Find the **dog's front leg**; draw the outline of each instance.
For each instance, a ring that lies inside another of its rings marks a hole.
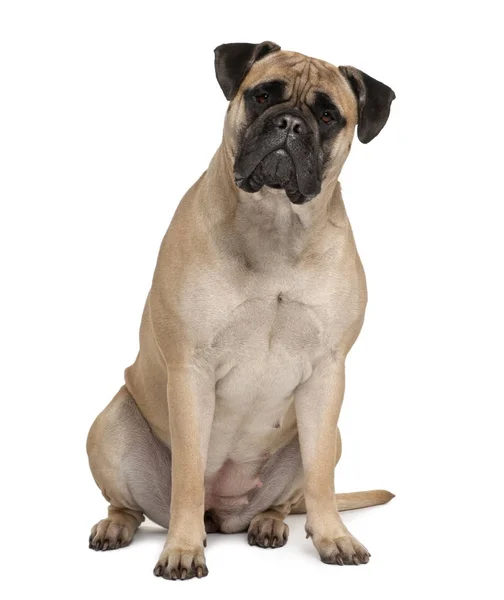
[[[215,405],[215,383],[212,374],[203,367],[196,365],[168,367],[168,382],[167,389],[172,459],[172,484],[169,528],[165,545],[154,571],[155,575],[170,579],[188,579],[194,576],[201,577],[208,575],[203,548],[205,544],[204,511],[204,478],[209,440]]]
[[[330,355],[315,367],[310,379],[300,386],[295,394],[295,405],[304,473],[304,491],[307,513],[306,532],[313,540],[323,562],[334,564],[355,564],[368,563],[370,553],[349,532],[343,523],[336,505],[334,486],[334,470],[336,462],[337,434],[337,424],[344,394],[344,358],[337,355]]]

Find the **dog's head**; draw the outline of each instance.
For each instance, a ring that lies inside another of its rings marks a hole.
[[[245,192],[257,192],[264,186],[284,189],[292,203],[301,204],[320,194],[325,182],[336,180],[350,150],[355,126],[361,142],[368,143],[379,133],[386,123],[395,94],[389,87],[353,67],[336,67],[328,63],[293,52],[281,51],[279,46],[269,41],[258,44],[239,43],[222,45],[215,49],[215,68],[218,81],[229,103],[224,132],[226,144],[232,157],[236,184]]]

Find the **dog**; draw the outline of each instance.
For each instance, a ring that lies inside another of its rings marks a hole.
[[[228,103],[222,142],[208,168],[181,200],[162,243],[140,326],[140,349],[134,364],[125,370],[125,384],[94,422],[88,435],[87,449],[92,475],[109,505],[107,518],[93,526],[88,544],[95,550],[111,550],[128,545],[145,516],[168,530],[167,539],[153,574],[170,580],[207,576],[204,548],[207,533],[248,531],[248,542],[267,549],[285,545],[289,531],[284,519],[290,513],[307,513],[306,530],[325,564],[356,565],[369,562],[369,552],[346,528],[338,512],[388,502],[394,495],[383,490],[334,495],[334,469],[342,453],[338,422],[344,391],[345,359],[361,330],[367,301],[365,277],[341,196],[339,174],[352,146],[355,127],[360,141],[368,144],[386,124],[395,95],[391,88],[353,67],[339,67],[281,48],[268,40],[260,44],[228,43],[215,48],[215,74]]]

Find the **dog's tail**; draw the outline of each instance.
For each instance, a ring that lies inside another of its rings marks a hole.
[[[338,510],[343,511],[356,509],[378,505],[387,503],[396,496],[390,492],[385,490],[370,490],[357,492],[336,494],[336,499]],[[305,500],[303,498],[291,508],[291,514],[302,514],[306,512]]]

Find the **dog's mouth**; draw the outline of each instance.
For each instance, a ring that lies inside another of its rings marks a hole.
[[[245,191],[253,193],[258,191],[264,186],[276,189],[283,189],[292,203],[297,204],[302,204],[312,199],[319,192],[307,190],[308,193],[304,193],[300,190],[296,175],[296,170],[294,162],[286,150],[281,148],[273,151],[266,155],[257,165],[248,177],[238,178],[236,180],[237,185]]]
[[[262,136],[258,138],[247,140],[237,157],[234,168],[235,180],[238,187],[249,193],[258,192],[264,186],[276,189],[283,189],[291,202],[295,204],[302,204],[312,199],[320,193],[321,183],[319,161],[311,139],[298,140],[287,137]]]

